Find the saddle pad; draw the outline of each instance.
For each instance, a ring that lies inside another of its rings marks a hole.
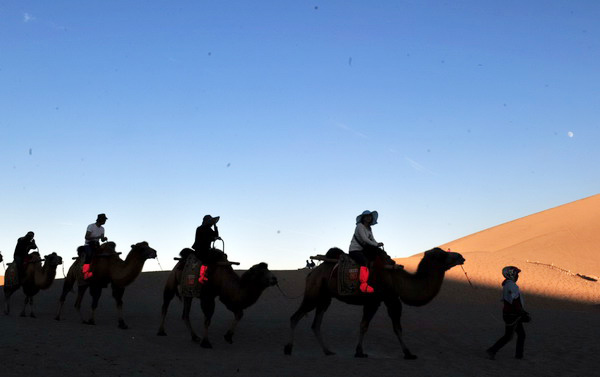
[[[180,284],[181,294],[182,297],[200,297],[200,293],[202,286],[198,281],[201,264],[201,261],[196,258],[194,254],[190,254],[187,258],[182,272],[182,276]]]
[[[350,256],[344,254],[339,257],[338,266],[338,294],[342,296],[353,295],[360,293],[359,271],[360,267]]]
[[[86,285],[88,282],[84,280],[83,271],[83,265],[84,259],[80,257],[75,261],[74,269],[75,277],[78,285]]]

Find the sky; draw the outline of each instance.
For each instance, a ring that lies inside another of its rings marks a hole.
[[[192,246],[195,230],[206,213],[220,217],[221,248],[244,269],[263,261],[272,269],[302,268],[310,255],[322,254],[334,246],[347,250],[354,230],[356,216],[366,209],[380,212],[374,235],[392,257],[409,256],[496,225],[599,193],[600,137],[600,3],[596,1],[174,1],[5,1],[0,1],[0,251],[10,262],[17,238],[32,230],[42,254],[56,252],[69,262],[98,213],[107,213],[106,236],[117,243],[117,250],[127,254],[131,244],[146,240],[158,253],[158,260],[147,261],[145,270],[170,270],[180,249]]]

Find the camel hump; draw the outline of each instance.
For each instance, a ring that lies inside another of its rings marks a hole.
[[[27,264],[33,263],[40,262],[42,259],[39,253],[40,252],[33,252],[29,254],[28,255],[25,260],[24,263]]]
[[[340,256],[344,254],[345,254],[340,248],[334,247],[328,250],[326,254],[325,253],[326,258],[339,259]]]
[[[185,248],[181,250],[179,254],[182,260],[183,258],[183,260],[187,259],[188,256],[194,252],[194,250],[190,248]]]

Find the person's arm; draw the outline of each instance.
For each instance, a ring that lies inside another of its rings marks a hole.
[[[375,247],[380,247],[379,243],[374,240],[375,239],[371,240],[369,237],[369,233],[366,227],[362,224],[358,224],[356,228],[355,235],[359,242],[362,246],[369,245]]]
[[[214,235],[215,239],[213,241],[221,239],[219,235],[219,233],[217,225],[215,223],[214,228]]]

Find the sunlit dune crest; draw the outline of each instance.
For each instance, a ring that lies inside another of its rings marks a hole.
[[[502,281],[501,268],[507,265],[517,265],[522,271],[519,285],[530,293],[578,301],[600,303],[600,259],[599,255],[600,241],[600,194],[589,197],[505,223],[441,245],[442,248],[460,252],[467,259],[463,270],[457,267],[449,272],[447,277],[467,282],[466,274],[474,285],[499,286]],[[420,255],[397,260],[409,269],[414,269],[418,263]]]

